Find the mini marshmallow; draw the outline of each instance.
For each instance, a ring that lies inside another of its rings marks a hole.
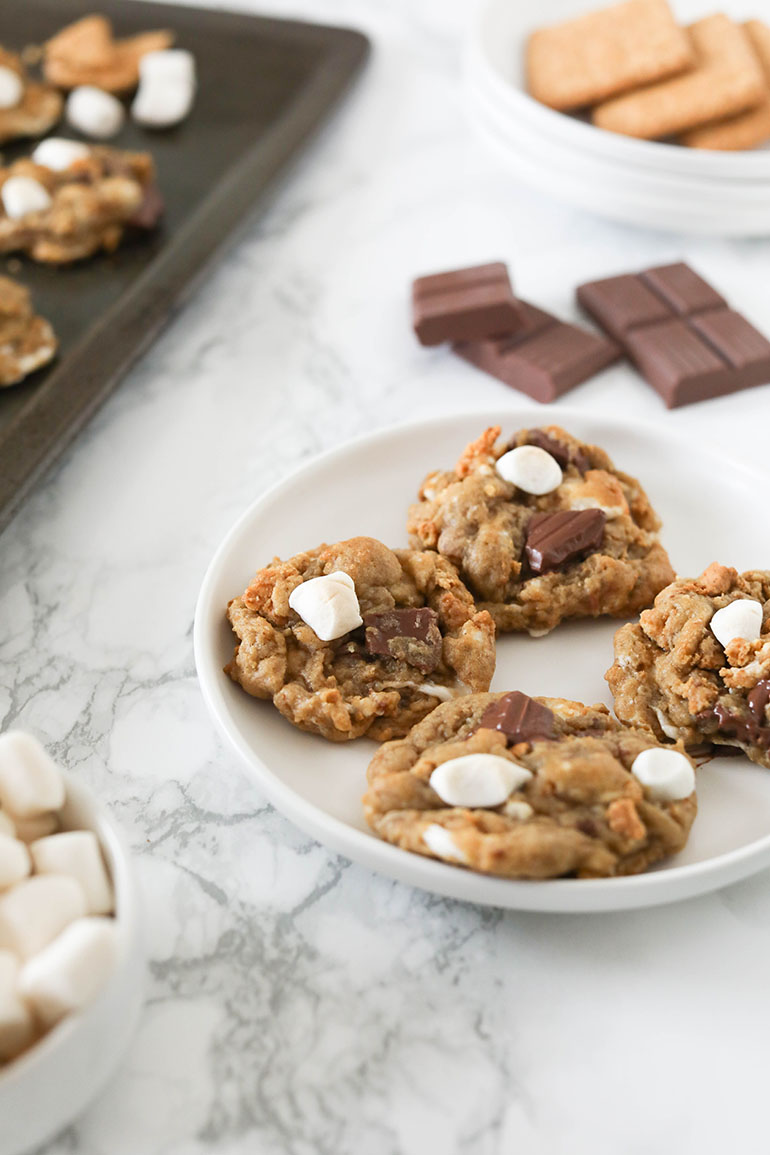
[[[195,59],[191,53],[182,49],[167,49],[145,53],[139,61],[140,88],[144,83],[161,82],[176,84],[195,89],[196,80]]]
[[[517,789],[532,778],[532,773],[524,767],[498,755],[478,753],[451,759],[439,765],[430,775],[430,786],[441,799],[450,806],[471,807],[494,807],[501,804]]]
[[[439,824],[431,824],[422,832],[422,840],[432,853],[439,857],[453,861],[465,863],[466,859],[465,855],[456,844],[450,831]]]
[[[112,886],[103,859],[99,842],[92,830],[74,830],[52,835],[33,842],[29,848],[35,871],[38,875],[53,874],[67,875],[76,879],[83,889],[87,904],[86,912],[90,915],[104,915],[114,912],[114,900]]]
[[[131,106],[131,113],[134,120],[146,127],[157,128],[171,127],[181,121],[189,114],[194,98],[194,88],[164,81],[153,81],[149,83],[142,83]]]
[[[522,445],[504,454],[496,462],[497,472],[502,478],[528,494],[540,496],[552,492],[561,484],[563,477],[562,470],[553,456],[538,446]]]
[[[0,810],[0,834],[6,835],[12,838],[18,837],[15,824],[8,814]]]
[[[21,731],[10,731],[0,736],[0,803],[14,818],[28,819],[61,808],[65,800],[65,787],[63,778],[56,764],[43,747],[33,736]]]
[[[713,615],[710,622],[711,630],[724,649],[734,640],[739,638],[751,642],[755,641],[760,637],[763,617],[763,607],[757,600],[740,598],[731,602]]]
[[[0,950],[0,1062],[7,1061],[15,1057],[33,1042],[35,1031],[32,1012],[19,995],[17,988],[20,967],[17,957],[9,951]]]
[[[13,817],[16,830],[16,837],[27,843],[33,842],[57,832],[59,828],[58,814],[47,812],[30,818]]]
[[[16,108],[22,101],[24,89],[23,81],[17,72],[5,66],[0,66],[0,109]]]
[[[82,888],[76,880],[70,877],[50,874],[30,877],[0,896],[0,949],[11,949],[25,960],[47,946],[69,923],[86,915],[86,899]]]
[[[689,759],[677,751],[658,748],[650,748],[641,752],[634,761],[631,768],[633,774],[645,789],[647,796],[654,801],[664,802],[681,800],[690,796],[695,791],[695,774]]]
[[[90,917],[75,920],[53,941],[22,968],[19,978],[19,992],[32,1007],[39,1022],[47,1027],[51,1027],[67,1014],[81,1009],[93,1001],[108,980],[116,964],[118,952],[118,930],[114,919]]]
[[[307,580],[293,590],[289,598],[289,605],[314,631],[321,641],[331,641],[360,626],[363,622],[353,580],[349,575],[341,571],[336,571],[330,574]]]
[[[38,181],[31,177],[23,176],[12,176],[5,181],[0,189],[0,195],[6,215],[11,219],[18,219],[32,213],[45,211],[51,207],[52,199],[46,188]]]
[[[117,97],[94,86],[84,85],[73,89],[68,97],[65,111],[68,122],[77,130],[87,136],[99,139],[105,139],[115,136],[122,128],[125,118],[125,109]]]
[[[88,157],[91,153],[91,147],[79,141],[74,141],[62,138],[50,137],[39,143],[33,151],[31,157],[34,162],[53,171],[64,171],[77,161]]]
[[[25,844],[16,838],[0,833],[0,891],[5,890],[26,878],[31,872],[30,852]]]

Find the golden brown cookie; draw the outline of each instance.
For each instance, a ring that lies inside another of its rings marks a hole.
[[[119,245],[127,227],[139,216],[143,205],[154,187],[154,166],[150,154],[129,152],[93,145],[88,156],[74,161],[68,168],[56,172],[25,157],[0,170],[0,200],[5,183],[13,177],[30,178],[44,189],[50,203],[44,208],[13,218],[0,206],[0,252],[24,251],[35,260],[45,263],[63,264],[88,257],[101,250],[112,251]]]
[[[628,0],[624,3],[584,15],[564,23],[532,32],[527,48],[527,74],[529,92],[542,103],[563,111],[585,107],[622,92],[669,77],[690,67],[693,62],[693,51],[688,39],[676,23],[666,0]]]
[[[10,70],[18,76],[21,83],[19,102],[11,107],[0,108],[0,144],[22,138],[43,136],[61,119],[63,102],[60,92],[48,85],[31,81],[19,56],[0,47],[0,67]]]
[[[754,148],[770,139],[770,27],[759,20],[747,21],[743,26],[760,63],[765,79],[765,94],[762,100],[754,109],[692,130],[680,136],[680,143],[690,147],[723,150],[738,150]]]
[[[743,27],[722,14],[715,14],[699,21],[688,28],[696,60],[694,68],[688,73],[609,100],[594,108],[592,118],[595,125],[608,130],[640,138],[653,139],[677,135],[703,124],[743,112],[760,104],[765,97],[766,83],[758,58]]]
[[[403,739],[386,743],[374,756],[367,772],[369,786],[363,802],[366,819],[377,835],[401,848],[485,873],[511,878],[541,879],[572,875],[583,878],[637,873],[684,847],[697,809],[693,768],[682,749],[663,751],[649,730],[621,726],[603,705],[589,706],[556,698],[531,698],[517,691],[504,694],[480,693],[441,705]]]
[[[436,553],[390,549],[373,538],[358,537],[332,545],[325,545],[260,569],[244,594],[230,601],[226,614],[239,642],[226,672],[252,696],[270,700],[293,725],[333,741],[344,741],[366,735],[381,741],[403,735],[441,701],[489,687],[495,666],[494,625],[488,613],[478,611],[453,567]]]
[[[499,445],[500,427],[492,427],[467,447],[453,470],[435,470],[427,475],[408,517],[410,540],[415,548],[434,549],[455,565],[480,606],[493,616],[498,629],[545,634],[567,618],[607,615],[630,616],[652,603],[655,594],[674,577],[672,568],[657,533],[660,523],[638,481],[616,469],[605,451],[583,443],[557,426],[521,430],[508,441]],[[544,474],[543,485],[516,474],[515,465],[525,458]]]
[[[68,89],[83,85],[92,85],[111,92],[124,92],[137,86],[139,78],[139,61],[146,53],[167,49],[174,41],[173,33],[166,30],[148,32],[126,39],[114,39],[111,23],[103,15],[94,14],[68,25],[45,44],[43,66],[44,75],[49,82],[61,88]]]
[[[650,728],[660,740],[682,741],[691,748],[707,743],[741,748],[754,761],[770,769],[770,571],[754,570],[742,574],[715,562],[696,579],[677,579],[658,594],[653,608],[642,614],[638,623],[623,626],[615,636],[615,661],[606,676],[615,700],[615,712],[624,723]]]
[[[58,343],[50,323],[34,313],[28,289],[8,277],[0,276],[0,386],[5,387],[17,384],[55,357]]]

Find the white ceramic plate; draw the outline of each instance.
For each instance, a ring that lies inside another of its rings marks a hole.
[[[624,166],[610,166],[601,158],[562,145],[555,148],[544,142],[536,130],[512,129],[492,103],[478,90],[468,90],[466,108],[476,132],[518,179],[554,197],[611,219],[639,226],[712,236],[759,236],[770,233],[770,186],[734,186],[735,190],[726,193],[708,185],[697,195],[684,189],[680,192],[669,189],[642,173]]]
[[[528,35],[534,28],[574,17],[593,7],[587,0],[548,0],[538,5],[514,3],[509,0],[487,0],[480,12],[468,42],[466,57],[466,74],[478,79],[510,115],[513,123],[526,122],[557,146],[561,142],[609,157],[618,163],[699,175],[706,181],[711,177],[736,180],[761,180],[770,183],[770,150],[763,149],[740,152],[725,152],[682,148],[658,142],[643,141],[597,129],[590,124],[554,111],[534,100],[525,92],[524,49]],[[719,9],[736,20],[744,20],[757,16],[756,0],[725,0]],[[687,23],[702,17],[706,10],[700,0],[674,0],[673,7],[679,22]]]
[[[401,850],[377,839],[366,827],[360,806],[366,767],[376,747],[366,739],[340,746],[296,731],[270,704],[253,700],[222,673],[232,653],[233,637],[223,614],[228,600],[246,587],[255,570],[276,555],[285,557],[318,544],[367,533],[395,546],[404,545],[406,509],[428,469],[453,465],[464,445],[490,424],[501,424],[505,434],[550,420],[544,409],[510,407],[425,421],[360,439],[316,459],[258,499],[231,530],[214,556],[200,591],[195,620],[195,656],[203,695],[221,731],[245,760],[262,792],[290,819],[330,848],[388,876],[440,894],[484,904],[517,909],[573,912],[624,909],[668,902],[718,888],[770,864],[770,774],[740,758],[716,759],[699,772],[700,812],[686,851],[649,874],[618,879],[521,882],[490,878]],[[558,421],[581,438],[605,446],[620,468],[640,476],[664,521],[664,540],[679,573],[698,573],[715,558],[741,568],[770,566],[770,560],[755,531],[765,523],[768,479],[659,427],[636,423],[633,427],[559,408]],[[612,638],[618,622],[601,620],[567,624],[541,640],[510,634],[499,639],[494,688],[612,703],[602,676],[612,660]]]

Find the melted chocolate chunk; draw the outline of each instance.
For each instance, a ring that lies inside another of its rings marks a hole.
[[[158,187],[150,184],[144,191],[144,198],[132,216],[128,221],[128,225],[141,230],[150,230],[156,227],[165,210],[165,203]]]
[[[542,739],[550,739],[554,737],[554,716],[551,710],[521,692],[515,691],[507,694],[487,708],[481,718],[477,728],[497,730],[505,734],[509,745],[514,745],[519,742],[530,742]]]
[[[770,748],[770,727],[759,724],[755,717],[743,716],[734,713],[720,702],[713,709],[711,716],[716,720],[719,732],[746,745],[754,745]]]
[[[364,621],[367,651],[374,656],[383,656],[403,661],[426,674],[434,670],[441,660],[442,652],[442,636],[438,626],[438,614],[430,608],[396,609],[366,615]]]
[[[529,520],[525,549],[526,559],[533,575],[557,569],[568,562],[581,558],[600,547],[603,539],[606,516],[602,510],[596,509],[581,510],[566,510],[549,513],[536,514]]]
[[[751,713],[758,723],[762,723],[764,719],[765,708],[770,701],[770,679],[760,680],[748,695],[747,701],[749,709]]]
[[[539,428],[527,432],[527,444],[541,448],[553,456],[562,469],[566,469],[569,464],[574,464],[582,475],[592,466],[587,456],[582,449],[571,450],[570,447],[552,437]],[[508,446],[509,450],[515,448],[515,441]]]

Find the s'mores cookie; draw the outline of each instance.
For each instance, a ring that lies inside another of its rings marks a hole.
[[[751,760],[770,769],[770,571],[756,570],[742,573],[714,562],[696,579],[677,579],[658,594],[653,608],[641,614],[639,622],[623,626],[615,636],[615,661],[606,676],[614,697],[616,715],[627,724],[648,727],[660,740],[681,741],[693,748],[704,742],[741,748]]]
[[[50,85],[38,83],[31,80],[19,56],[0,47],[0,145],[21,138],[42,136],[58,122],[62,113],[63,101],[60,93]]]
[[[677,25],[666,0],[627,0],[623,3],[557,25],[536,30],[529,38],[526,55],[528,89],[533,97],[552,108],[567,111],[587,106],[622,92],[669,77],[691,66],[694,61],[693,49],[685,33]]]
[[[743,27],[722,14],[715,14],[692,24],[687,30],[695,57],[695,66],[687,73],[608,100],[594,108],[592,118],[595,125],[610,131],[646,139],[656,139],[677,135],[704,124],[746,111],[759,105],[766,95],[766,81],[757,56]]]
[[[0,388],[15,385],[52,360],[57,350],[58,342],[50,323],[33,311],[29,290],[9,277],[0,276]]]
[[[456,567],[481,608],[489,612],[500,630],[545,634],[567,618],[604,616],[631,616],[652,603],[656,593],[674,577],[668,556],[658,538],[659,520],[638,480],[618,470],[603,449],[580,441],[557,426],[520,430],[507,443],[497,444],[501,429],[494,425],[466,448],[454,469],[431,471],[422,483],[417,502],[410,507],[408,522],[410,541],[415,548],[436,550]]]
[[[363,801],[366,820],[380,837],[404,849],[476,871],[507,878],[544,879],[570,875],[582,878],[636,874],[683,847],[696,814],[695,772],[682,746],[663,748],[647,728],[621,726],[603,705],[589,706],[557,698],[532,698],[515,690],[505,694],[478,693],[440,706],[402,740],[388,742],[376,753],[367,771],[368,789]]]
[[[472,597],[449,562],[432,551],[391,550],[371,537],[358,537],[332,545],[324,545],[281,562],[278,558],[258,572],[244,593],[230,601],[226,614],[238,641],[226,673],[253,697],[271,700],[282,715],[299,728],[332,741],[344,741],[366,735],[381,741],[403,735],[443,700],[488,688],[495,668],[494,625],[489,614],[476,609]]]

